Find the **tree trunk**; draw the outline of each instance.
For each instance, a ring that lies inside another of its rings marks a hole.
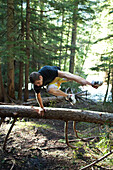
[[[66,68],[68,55],[68,49],[69,41],[70,27],[70,18],[69,20],[69,24],[67,33],[66,37],[67,36],[66,49],[64,61],[64,71],[68,70]]]
[[[60,45],[60,49],[59,62],[59,67],[61,67],[62,54],[62,48],[63,36],[63,29],[61,32],[61,38]],[[62,12],[62,28],[64,25],[64,9]]]
[[[19,65],[19,83],[18,96],[18,100],[22,100],[22,93],[23,79],[23,62],[20,62]]]
[[[37,61],[35,55],[35,47],[33,45],[32,50],[32,57],[31,66],[32,70],[37,70]]]
[[[113,102],[113,67],[112,70],[112,87],[111,91],[112,95],[112,104]]]
[[[22,93],[23,79],[23,63],[21,60],[19,63],[19,84],[18,97],[19,100],[22,100]],[[23,0],[21,0],[21,40],[24,41],[24,25],[23,12]],[[25,50],[23,48],[23,43],[22,41],[22,46],[21,50]]]
[[[4,87],[2,75],[1,64],[0,65],[0,102],[8,102],[9,101]]]
[[[105,95],[103,104],[107,103],[106,102],[107,97],[109,88],[110,80],[110,62],[109,65],[108,76],[107,83],[107,87],[106,94]]]
[[[99,124],[109,123],[113,123],[113,113],[101,112],[94,111],[80,110],[75,109],[57,108],[45,108],[46,110],[46,112],[44,116],[42,118],[42,116],[38,114],[39,110],[39,107],[35,107],[33,108],[30,106],[25,106],[17,105],[13,106],[9,105],[0,105],[0,117],[20,117],[35,118],[40,119],[38,118],[45,119],[53,119],[57,120],[72,121],[87,122]],[[36,109],[38,110],[34,110],[34,108]]]
[[[8,69],[7,73],[8,77],[7,83],[8,81],[8,95],[12,98],[14,99],[15,97],[14,81],[14,60],[13,56],[14,56],[13,52],[13,48],[14,34],[14,1],[12,0],[7,0],[7,38],[8,44],[7,49],[8,47],[8,55],[7,59],[8,63]]]
[[[1,64],[0,65],[0,102],[3,102],[4,100],[3,85],[2,77]]]
[[[44,6],[44,2],[43,1],[39,1],[40,5],[40,13],[39,20],[40,18],[40,23],[39,26],[40,24],[38,31],[38,35],[39,47],[39,51],[38,55],[39,53],[38,60],[38,70],[41,69],[42,63],[43,65],[42,58],[42,52],[43,54],[42,50],[43,51],[42,47],[43,41],[42,43],[43,39],[42,41],[43,36],[42,38],[43,34],[42,30],[43,18],[43,12],[44,8],[43,10]]]
[[[29,70],[29,62],[30,54],[29,41],[28,43],[30,36],[30,2],[31,1],[27,0],[26,15],[26,37],[27,43],[26,48],[27,62],[25,65],[25,87],[24,100],[27,101],[29,93],[28,92],[28,84]]]
[[[75,0],[75,7],[73,13],[72,28],[72,35],[71,44],[71,48],[70,61],[69,72],[74,73],[75,59],[75,52],[76,44],[77,30],[77,19],[78,5],[78,1]]]

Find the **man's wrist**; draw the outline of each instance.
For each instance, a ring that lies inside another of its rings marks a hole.
[[[44,107],[42,108],[44,112],[46,112],[45,108]]]

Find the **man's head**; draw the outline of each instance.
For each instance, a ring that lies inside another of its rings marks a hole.
[[[43,82],[43,78],[40,73],[36,72],[32,72],[30,75],[30,82],[35,85],[40,86],[42,86]]]

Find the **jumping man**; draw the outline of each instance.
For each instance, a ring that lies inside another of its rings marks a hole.
[[[59,88],[62,82],[73,81],[74,81],[82,85],[82,86],[87,85],[89,85],[95,88],[98,88],[101,84],[102,86],[102,82],[97,82],[93,81],[93,83],[91,83],[83,78],[77,75],[72,74],[68,72],[61,71],[59,67],[55,66],[44,66],[37,72],[32,72],[30,75],[30,80],[33,85],[34,83],[34,89],[36,93],[36,97],[38,100],[40,106],[43,110],[43,114],[44,112],[44,108],[40,92],[41,88],[42,87],[46,85],[47,85],[47,92],[53,95],[58,96],[62,96],[66,98],[66,99],[70,101],[74,104],[76,102],[74,94],[68,94],[60,90]]]

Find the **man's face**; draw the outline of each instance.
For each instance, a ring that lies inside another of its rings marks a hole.
[[[40,80],[36,80],[34,83],[34,85],[38,86],[42,86],[43,82],[43,77],[41,75],[39,76]]]

